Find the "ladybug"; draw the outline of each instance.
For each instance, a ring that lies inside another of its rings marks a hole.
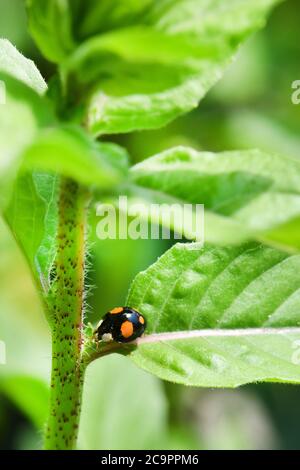
[[[125,343],[130,342],[141,336],[144,332],[146,327],[146,318],[136,310],[130,307],[124,306],[126,307],[117,307],[107,312],[98,325],[95,333],[99,341],[115,341],[121,343]]]

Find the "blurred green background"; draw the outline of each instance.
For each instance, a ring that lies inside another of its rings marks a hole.
[[[92,364],[87,371],[79,442],[80,448],[91,449],[300,449],[300,392],[298,387],[290,385],[262,384],[246,386],[237,390],[218,390],[190,388],[162,382],[138,369],[123,357],[111,356]],[[300,7],[299,0],[289,0],[278,7],[270,17],[267,27],[248,41],[222,79],[201,103],[198,109],[161,130],[141,132],[114,138],[118,142],[127,147],[134,162],[177,144],[187,144],[196,148],[214,151],[255,147],[298,157],[300,153],[299,121],[300,107],[291,103],[291,83],[300,78],[300,43],[299,39]],[[42,429],[47,406],[51,351],[49,331],[25,263],[4,223],[0,221],[0,339],[6,343],[7,365],[0,365],[0,449],[39,449],[42,442]],[[91,290],[86,314],[91,321],[95,321],[110,307],[124,303],[128,287],[135,274],[149,265],[168,247],[165,241],[96,241],[94,226],[91,232],[91,262],[99,267],[97,278],[93,269],[89,270],[89,282],[96,287]],[[26,18],[23,0],[0,0],[0,36],[8,38],[23,53],[34,60],[46,79],[52,76],[53,70],[41,57],[26,30]]]

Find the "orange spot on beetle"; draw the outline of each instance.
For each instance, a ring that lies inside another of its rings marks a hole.
[[[129,321],[125,321],[121,326],[121,332],[123,337],[125,338],[129,338],[133,333],[133,326],[131,322]]]
[[[139,318],[139,322],[142,324],[146,323],[145,322],[145,321],[144,317],[140,316]]]
[[[124,309],[122,308],[124,307],[117,307],[113,309],[109,312],[112,314],[117,314],[122,313]]]

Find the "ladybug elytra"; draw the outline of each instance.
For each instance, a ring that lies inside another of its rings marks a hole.
[[[121,343],[131,342],[139,337],[144,333],[146,326],[146,321],[143,315],[142,315],[136,310],[130,307],[124,306],[126,307],[117,307],[106,313],[102,320],[100,322],[96,330],[98,341],[115,341]]]

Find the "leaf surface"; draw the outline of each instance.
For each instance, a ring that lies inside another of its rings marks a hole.
[[[77,0],[46,0],[27,0],[27,11],[29,22],[29,31],[40,49],[46,58],[51,61],[56,62],[61,61],[74,46],[74,42],[72,30],[72,8],[71,3],[76,3]]]
[[[127,304],[135,307],[145,315],[148,321],[147,336],[138,340],[138,346],[130,355],[135,364],[164,379],[188,385],[214,387],[233,387],[250,382],[265,381],[300,382],[300,347],[300,256],[287,254],[273,248],[253,243],[232,247],[200,247],[196,244],[177,244],[161,257],[156,263],[136,277],[129,292]]]
[[[47,128],[39,133],[31,145],[27,147],[23,155],[23,162],[18,175],[13,184],[10,198],[5,210],[5,217],[15,237],[22,249],[34,274],[40,281],[45,291],[48,289],[51,266],[56,252],[57,206],[59,186],[59,176],[63,175],[71,178],[75,181],[90,188],[94,187],[100,190],[110,189],[111,185],[119,184],[127,173],[127,152],[115,144],[95,142],[80,129],[74,126]]]
[[[0,71],[8,74],[23,82],[36,91],[37,93],[42,94],[46,91],[47,85],[33,61],[25,57],[6,39],[0,39]]]
[[[218,153],[200,152],[184,147],[177,147],[150,158],[132,167],[131,178],[134,184],[149,189],[153,197],[158,194],[173,198],[173,202],[205,204],[205,240],[214,243],[227,243],[243,241],[250,238],[256,238],[284,246],[288,249],[300,249],[300,160],[266,153],[257,150],[235,151]]]
[[[136,1],[132,11],[120,2],[108,10],[105,19],[98,19],[108,8],[107,2],[96,5],[93,1],[87,8],[83,23],[88,39],[79,46],[62,64],[62,75],[72,103],[76,106],[80,102],[85,108],[85,118],[91,131],[95,134],[127,132],[139,129],[149,129],[163,126],[178,116],[196,107],[201,99],[222,75],[225,68],[235,54],[239,45],[254,31],[263,26],[268,13],[278,0],[254,0],[248,3],[242,0],[226,2],[209,0],[202,1],[196,0],[175,1],[163,0],[159,2],[144,2],[138,6]]]

